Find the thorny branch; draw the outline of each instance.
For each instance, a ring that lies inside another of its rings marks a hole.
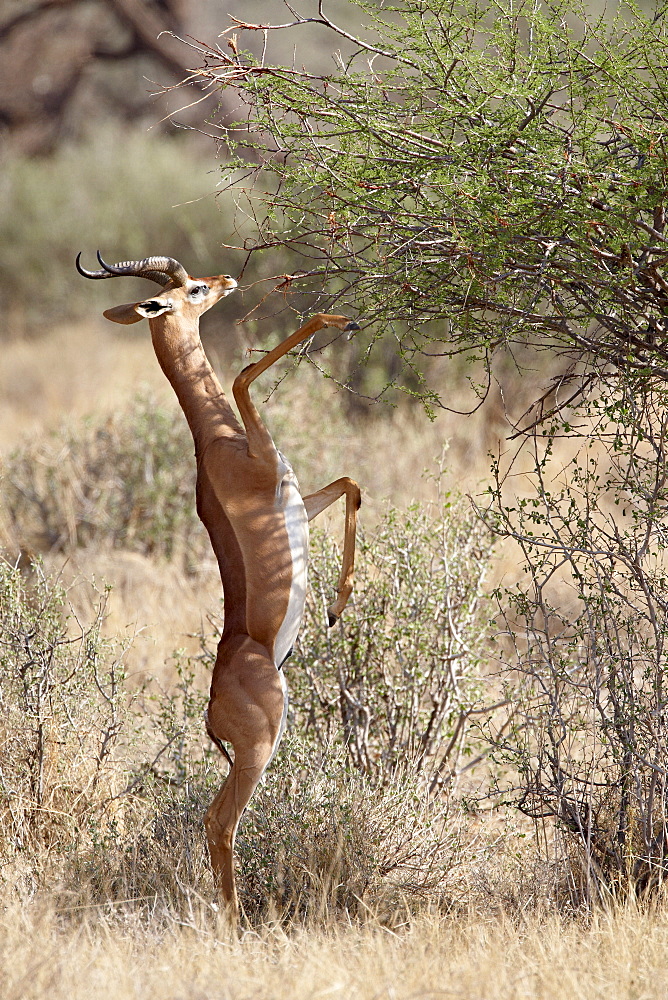
[[[369,351],[392,330],[403,367],[413,373],[433,406],[441,394],[428,388],[423,375],[436,355],[467,355],[490,365],[497,351],[519,347],[546,352],[559,373],[571,372],[571,395],[539,401],[528,428],[575,403],[611,370],[655,384],[668,383],[665,179],[668,174],[660,53],[664,49],[665,19],[646,20],[637,12],[627,20],[582,22],[582,31],[569,29],[563,4],[530,25],[529,42],[511,19],[492,20],[450,4],[399,2],[392,23],[376,10],[367,29],[352,32],[333,21],[320,0],[316,14],[303,15],[286,2],[289,18],[280,24],[236,19],[221,35],[226,45],[197,43],[201,83],[234,94],[240,109],[238,123],[220,131],[243,166],[243,181],[234,181],[234,167],[225,170],[252,218],[258,219],[257,239],[245,235],[240,249],[251,254],[283,250],[295,264],[287,293],[299,308],[349,309],[364,317]],[[317,28],[347,45],[332,71],[324,71],[299,50],[293,66],[277,66],[267,55],[273,34],[292,30],[298,40]],[[260,56],[251,54],[253,37],[265,39]],[[259,162],[247,170],[248,150]]]

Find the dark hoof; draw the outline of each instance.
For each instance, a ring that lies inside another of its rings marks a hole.
[[[344,332],[348,332],[359,331],[361,328],[356,322],[352,321],[348,323],[344,329]]]
[[[334,626],[338,620],[338,616],[328,610],[328,623],[330,628]]]

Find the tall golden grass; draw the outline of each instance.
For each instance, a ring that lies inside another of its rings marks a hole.
[[[0,918],[0,986],[4,1000],[87,1000],[96,995],[112,1000],[149,997],[164,1000],[214,1000],[324,998],[359,1000],[459,997],[469,1000],[516,1000],[533,997],[554,1000],[618,1000],[665,998],[668,979],[668,920],[664,911],[640,913],[631,908],[600,915],[586,924],[553,917],[513,921],[476,912],[426,916],[398,930],[385,929],[370,918],[365,925],[297,929],[289,933],[272,924],[234,941],[211,920],[192,919],[159,927],[114,913],[113,908],[71,914],[55,913],[47,899],[20,904],[5,897]]]

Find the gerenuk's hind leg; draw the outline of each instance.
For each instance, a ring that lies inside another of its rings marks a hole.
[[[262,646],[247,637],[233,643],[238,646],[218,659],[214,673],[207,717],[208,728],[215,739],[230,742],[234,749],[234,765],[225,783],[207,811],[205,822],[213,871],[224,903],[232,920],[238,919],[239,909],[234,872],[234,842],[240,819],[278,744],[284,722],[286,698],[283,678]]]

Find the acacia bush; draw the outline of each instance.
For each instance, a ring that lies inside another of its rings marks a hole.
[[[351,0],[345,17],[333,18],[326,0],[303,14],[288,3],[277,23],[234,20],[222,34],[229,44],[196,45],[202,76],[239,99],[239,127],[222,129],[234,159],[222,163],[223,178],[237,194],[240,247],[259,257],[279,246],[291,255],[290,272],[277,286],[301,308],[309,301],[324,311],[354,311],[365,319],[363,360],[392,342],[401,363],[394,372],[413,373],[413,390],[429,405],[449,405],[442,381],[424,381],[425,357],[461,354],[484,361],[489,371],[499,349],[525,346],[560,357],[557,374],[577,393],[609,365],[666,381],[665,182],[667,159],[664,116],[666,72],[663,60],[668,24],[665,9],[644,10],[629,1],[596,13],[586,4],[552,0],[547,3],[462,0],[399,0],[387,7],[368,0]],[[333,52],[330,71],[314,68],[306,32],[318,31]],[[288,33],[297,53],[291,65],[273,62],[271,40]],[[260,28],[268,39],[259,56],[252,51]],[[250,147],[258,162],[254,170],[244,157]]]

